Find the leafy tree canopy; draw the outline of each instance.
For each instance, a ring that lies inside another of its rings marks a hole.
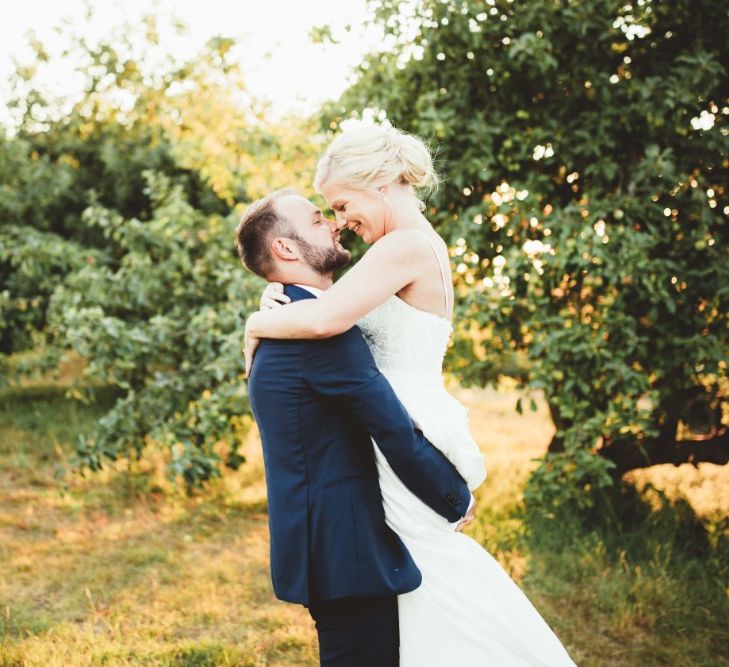
[[[38,74],[49,57],[41,43],[34,41],[34,61],[19,68],[14,79],[16,125],[0,139],[0,352],[8,354],[36,347],[44,350],[40,363],[20,363],[19,371],[55,368],[62,354],[72,349],[87,361],[82,385],[73,392],[83,397],[95,386],[113,384],[121,396],[94,433],[79,436],[75,464],[97,470],[107,460],[141,452],[151,440],[170,448],[170,471],[191,486],[218,474],[222,463],[235,467],[241,463],[233,430],[249,422],[241,351],[245,314],[256,306],[262,282],[243,270],[234,250],[233,231],[245,203],[279,187],[308,185],[316,152],[311,125],[296,118],[269,123],[265,107],[247,95],[240,66],[232,60],[233,41],[223,37],[210,40],[201,53],[182,63],[159,46],[157,19],[150,18],[136,26],[123,26],[93,45],[67,27],[65,57],[76,64],[85,86],[75,101],[49,99],[38,82]]]
[[[446,182],[431,204],[430,217],[450,242],[460,295],[460,332],[450,357],[451,369],[471,383],[491,382],[500,371],[504,354],[527,353],[531,365],[518,379],[525,389],[544,390],[556,428],[549,454],[534,474],[527,496],[549,506],[570,499],[589,505],[592,487],[608,485],[628,469],[655,464],[729,460],[727,364],[729,360],[729,200],[727,190],[729,143],[728,14],[706,0],[607,2],[600,0],[486,0],[427,0],[420,2],[385,0],[370,3],[385,34],[382,49],[362,63],[356,83],[323,115],[326,128],[366,112],[431,141]]]

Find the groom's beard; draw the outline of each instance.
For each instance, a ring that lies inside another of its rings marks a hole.
[[[329,276],[334,274],[337,270],[348,265],[351,258],[351,253],[340,246],[335,245],[328,247],[316,246],[298,237],[295,239],[302,251],[304,261],[308,265],[315,271],[321,275]]]

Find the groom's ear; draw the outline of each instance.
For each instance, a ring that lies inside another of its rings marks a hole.
[[[298,245],[292,239],[284,237],[276,237],[272,240],[271,247],[271,251],[274,259],[285,261],[296,261],[300,256]]]

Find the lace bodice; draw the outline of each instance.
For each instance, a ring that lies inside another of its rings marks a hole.
[[[392,373],[413,375],[422,375],[441,378],[443,360],[452,328],[450,321],[435,314],[420,310],[410,305],[398,297],[394,295],[362,318],[357,322],[371,350],[378,368],[386,375]]]
[[[396,296],[392,296],[358,322],[379,369],[388,380],[416,425],[432,443],[448,457],[473,490],[487,476],[483,456],[469,431],[466,408],[446,390],[442,374],[442,364],[452,327],[450,321],[442,317],[413,307]]]

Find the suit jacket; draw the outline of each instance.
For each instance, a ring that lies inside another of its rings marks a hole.
[[[278,598],[307,605],[312,598],[322,600],[361,595],[391,595],[412,591],[420,585],[421,575],[400,538],[386,525],[370,435],[374,438],[396,474],[413,493],[450,522],[465,515],[471,496],[465,482],[445,456],[421,435],[377,366],[358,326],[339,335],[321,340],[262,340],[254,359],[248,383],[250,403],[261,434],[268,495],[271,570],[274,590]],[[285,292],[293,301],[314,296],[300,287],[286,285]]]

